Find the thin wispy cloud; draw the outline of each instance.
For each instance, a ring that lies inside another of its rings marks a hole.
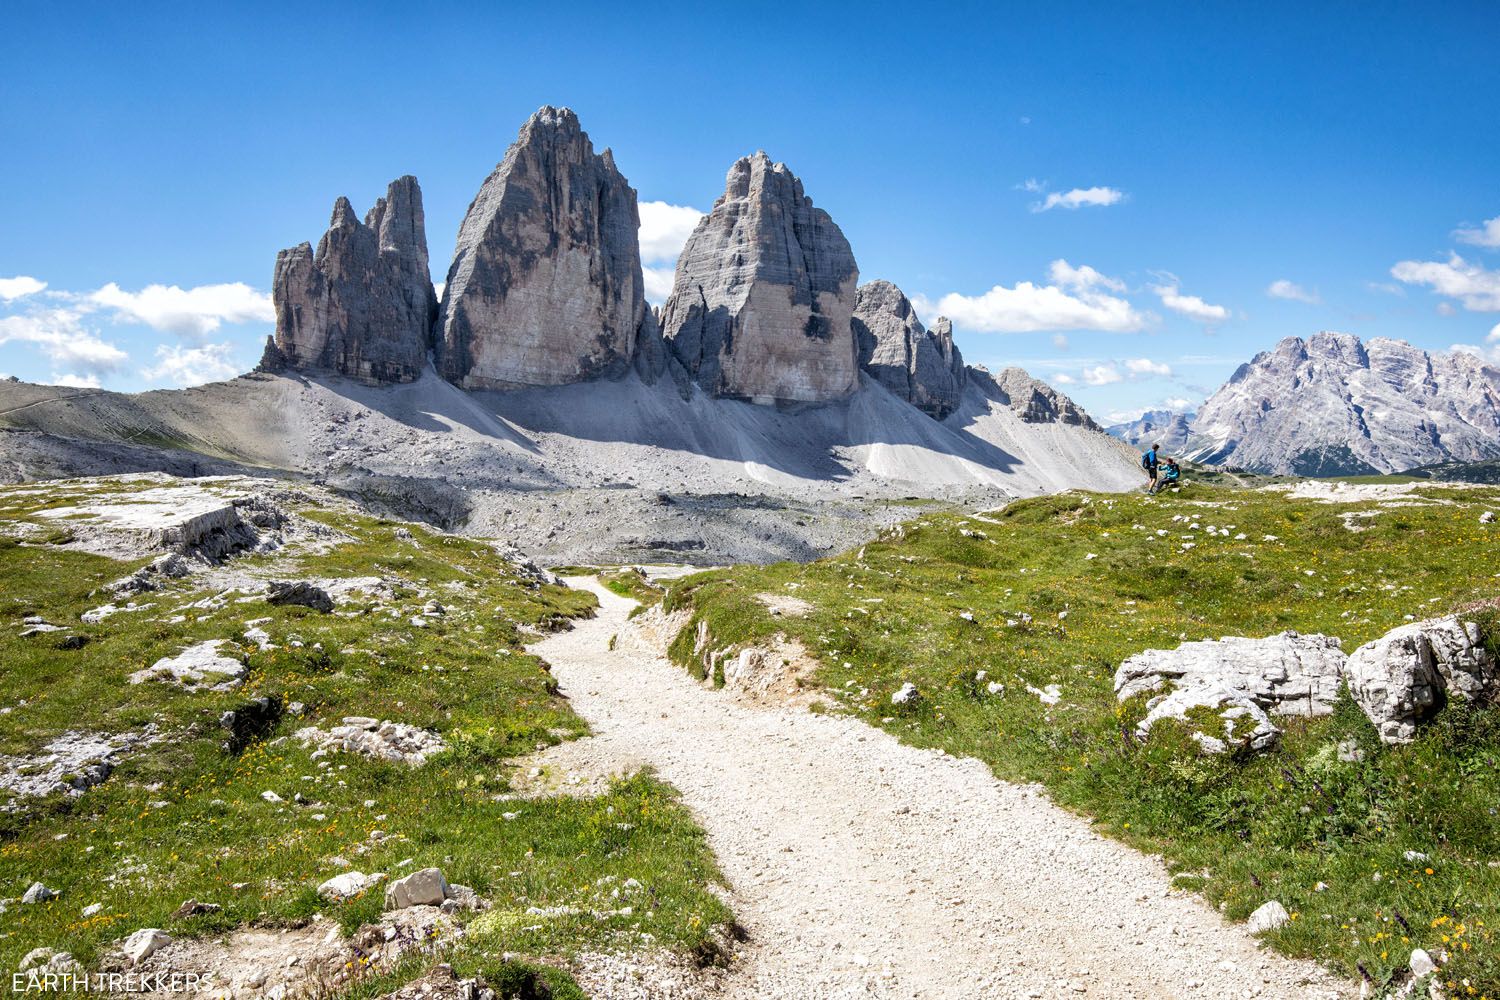
[[[1033,204],[1031,211],[1039,213],[1058,208],[1074,210],[1086,207],[1105,207],[1117,204],[1124,199],[1124,193],[1117,189],[1105,186],[1096,186],[1087,188],[1076,188],[1063,192],[1051,192],[1040,202]]]
[[[1321,300],[1316,291],[1311,291],[1292,281],[1285,279],[1278,279],[1270,284],[1266,290],[1266,296],[1273,298],[1300,302],[1308,304],[1319,304]]]
[[[1460,228],[1454,232],[1454,238],[1460,242],[1485,248],[1493,249],[1500,248],[1500,216],[1486,220],[1481,226],[1475,227]]]
[[[1152,286],[1152,290],[1159,298],[1166,308],[1195,321],[1208,325],[1222,322],[1228,319],[1230,314],[1226,307],[1208,303],[1199,296],[1183,294],[1179,285],[1174,279],[1166,283]]]

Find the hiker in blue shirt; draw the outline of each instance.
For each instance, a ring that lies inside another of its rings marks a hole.
[[[1158,477],[1159,463],[1158,456],[1159,444],[1153,444],[1149,450],[1142,455],[1141,465],[1148,477],[1148,494],[1155,494],[1158,489]]]

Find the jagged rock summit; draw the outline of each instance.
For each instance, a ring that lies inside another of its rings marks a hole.
[[[941,316],[930,331],[925,330],[908,298],[892,282],[877,280],[858,287],[852,321],[860,366],[889,390],[940,421],[959,407],[966,379],[966,370],[961,354],[953,343],[951,323]]]
[[[565,384],[623,372],[633,359],[646,315],[638,238],[639,220],[636,193],[617,168],[610,150],[596,154],[574,111],[544,106],[527,121],[505,157],[485,181],[463,221],[445,286],[436,341],[441,374],[463,388],[497,389]],[[655,337],[655,322],[644,323],[645,336]]]
[[[710,394],[762,403],[807,403],[848,397],[858,386],[858,363],[851,323],[859,272],[849,243],[826,211],[816,208],[788,167],[759,152],[736,162],[728,172],[725,192],[692,233],[678,259],[673,292],[663,311],[662,332],[676,357]]]
[[[1500,371],[1473,355],[1460,352],[1431,354],[1401,341],[1376,337],[1365,343],[1347,333],[1321,332],[1307,340],[1291,336],[1242,366],[1202,407],[1194,420],[1189,455],[1199,461],[1228,464],[1268,472],[1315,476],[1375,472],[1392,473],[1435,462],[1484,460],[1500,457]]]
[[[397,178],[361,223],[347,198],[336,200],[329,227],[314,251],[308,242],[278,253],[273,280],[276,332],[268,343],[262,367],[334,372],[368,382],[407,382],[418,377],[426,364],[430,329],[437,307],[429,270],[421,192],[414,176]]]

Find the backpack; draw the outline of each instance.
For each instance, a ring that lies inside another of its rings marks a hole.
[[[1149,470],[1153,469],[1156,463],[1153,454],[1149,451],[1142,454],[1141,461],[1141,465],[1143,469]]]

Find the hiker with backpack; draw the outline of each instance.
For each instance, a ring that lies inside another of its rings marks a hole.
[[[1142,454],[1141,465],[1148,477],[1148,494],[1155,494],[1158,490],[1158,483],[1159,461],[1158,456],[1159,444],[1153,444],[1149,450]]]
[[[1157,491],[1171,487],[1176,487],[1180,484],[1181,470],[1175,458],[1168,456],[1165,460],[1163,470],[1160,477],[1160,482]]]

